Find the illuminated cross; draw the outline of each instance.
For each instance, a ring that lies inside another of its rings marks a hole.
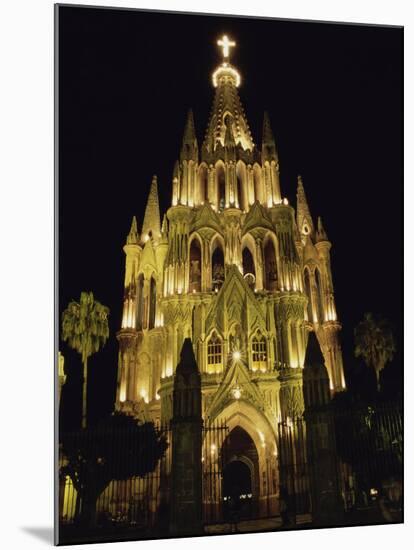
[[[218,40],[217,45],[218,45],[223,48],[223,53],[224,61],[228,63],[229,59],[230,48],[235,46],[237,44],[233,41],[230,41],[227,36],[228,35],[223,35],[222,39]]]

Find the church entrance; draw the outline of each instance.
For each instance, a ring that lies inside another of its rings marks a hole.
[[[223,445],[223,453],[224,463],[222,485],[223,509],[224,520],[228,520],[235,516],[239,519],[248,519],[256,516],[257,504],[259,496],[259,478],[258,455],[257,450],[253,441],[246,431],[240,427],[235,427],[227,437]]]

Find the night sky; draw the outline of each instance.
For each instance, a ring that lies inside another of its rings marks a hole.
[[[70,299],[78,300],[82,290],[92,290],[98,300],[110,308],[110,338],[104,349],[90,359],[89,405],[92,422],[113,409],[117,369],[116,331],[120,328],[123,292],[124,254],[122,249],[134,213],[140,228],[152,175],[157,173],[162,211],[170,205],[173,164],[178,159],[187,109],[193,108],[197,135],[201,147],[214,94],[210,74],[222,60],[216,41],[224,32],[237,42],[230,58],[243,77],[239,91],[255,143],[260,145],[264,109],[269,113],[279,152],[282,194],[295,206],[297,173],[302,175],[314,223],[320,214],[333,246],[331,253],[337,309],[343,326],[342,337],[346,374],[351,386],[362,382],[353,375],[358,366],[353,356],[353,328],[367,310],[383,316],[391,322],[399,352],[387,370],[387,380],[399,380],[402,367],[402,206],[403,194],[402,171],[402,55],[403,33],[401,28],[312,23],[228,17],[168,14],[123,10],[59,7],[59,41],[59,310],[60,316]],[[61,418],[65,428],[78,425],[80,417],[80,357],[61,342],[68,379],[62,394]]]

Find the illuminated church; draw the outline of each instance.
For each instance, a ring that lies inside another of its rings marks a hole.
[[[225,35],[218,43],[223,53],[223,60],[213,74],[214,99],[204,141],[198,143],[192,111],[187,116],[179,159],[174,166],[171,185],[171,205],[164,217],[160,215],[156,176],[152,180],[141,231],[134,216],[124,249],[126,257],[124,300],[122,326],[118,333],[119,357],[116,408],[141,418],[166,423],[171,419],[174,375],[184,339],[191,338],[201,377],[203,421],[205,426],[218,421],[224,421],[234,442],[234,453],[230,460],[242,462],[250,470],[253,495],[259,503],[264,493],[276,507],[278,488],[278,458],[277,423],[303,414],[302,376],[308,333],[314,331],[323,354],[332,393],[345,389],[339,333],[341,326],[337,318],[330,261],[330,243],[320,217],[315,224],[308,206],[302,179],[298,176],[296,210],[281,193],[279,158],[268,115],[264,115],[261,145],[254,143],[239,95],[241,76],[229,59],[233,43]]]

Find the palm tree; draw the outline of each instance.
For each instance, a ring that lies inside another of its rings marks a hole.
[[[67,342],[70,347],[75,350],[81,355],[83,366],[83,385],[82,408],[82,428],[86,428],[87,420],[87,366],[88,358],[94,353],[98,352],[105,344],[109,336],[108,318],[109,312],[109,308],[101,304],[95,300],[92,292],[81,292],[80,302],[71,301],[68,305],[62,316],[62,339]]]
[[[387,362],[391,361],[394,355],[395,349],[393,334],[387,321],[379,316],[376,320],[372,313],[365,313],[364,318],[354,329],[355,357],[362,357],[368,367],[375,370],[378,392],[380,388],[379,376]]]

